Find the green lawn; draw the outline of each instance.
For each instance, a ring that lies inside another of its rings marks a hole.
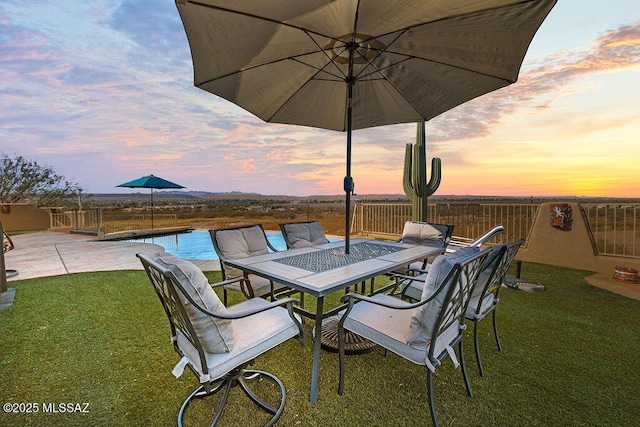
[[[198,382],[188,370],[178,380],[170,373],[178,358],[170,343],[167,319],[143,271],[122,271],[80,274],[10,282],[17,290],[14,306],[0,311],[0,402],[29,403],[40,412],[24,414],[0,413],[1,426],[173,426],[180,404]],[[495,350],[490,322],[481,325],[481,343],[486,379],[479,378],[469,334],[465,354],[475,397],[468,399],[460,373],[449,360],[437,372],[435,380],[436,403],[442,424],[461,426],[567,425],[606,426],[638,425],[640,410],[640,303],[590,286],[584,281],[585,272],[550,266],[524,264],[523,275],[546,284],[546,292],[532,293],[503,289],[498,315],[504,352]],[[293,339],[259,358],[253,367],[275,373],[287,387],[287,404],[279,426],[390,426],[431,424],[427,401],[425,369],[381,350],[348,357],[345,394],[337,396],[337,354],[322,351],[319,403],[311,405],[308,400],[312,355],[310,342],[312,321],[307,321],[307,345],[303,347]],[[240,403],[227,410],[229,425],[249,426],[257,417]],[[86,413],[43,413],[44,404],[89,403]],[[193,406],[191,417],[205,417],[206,405]],[[210,277],[213,282],[220,277],[214,272]]]

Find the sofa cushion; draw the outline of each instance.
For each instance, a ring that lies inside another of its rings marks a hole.
[[[167,253],[156,256],[155,261],[159,264],[173,272],[180,284],[193,300],[203,308],[213,313],[228,314],[227,310],[209,283],[207,278],[201,270],[194,264],[188,261]],[[225,353],[231,350],[233,343],[233,333],[231,321],[227,319],[214,318],[198,310],[183,294],[179,292],[182,303],[200,342],[204,350],[211,353]]]
[[[448,290],[446,285],[431,301],[419,307],[411,318],[410,333],[407,343],[419,345],[429,343],[435,328],[437,320],[446,298]],[[440,255],[435,259],[430,268],[424,287],[421,300],[429,299],[438,289],[444,280],[451,271],[456,263],[460,262],[480,252],[480,248],[476,247],[468,247],[455,251],[457,252]],[[460,280],[467,280],[463,276]],[[454,283],[448,285],[456,285]]]

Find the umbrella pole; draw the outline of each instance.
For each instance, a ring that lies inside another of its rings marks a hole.
[[[344,190],[346,194],[346,198],[345,207],[346,211],[345,218],[345,254],[349,254],[350,246],[350,197],[354,190],[354,183],[351,174],[352,120],[352,110],[353,88],[355,80],[353,74],[353,69],[355,49],[358,47],[357,43],[351,42],[346,45],[349,52],[349,63],[348,74],[346,79],[347,87],[347,137],[346,170],[346,175],[344,179]]]
[[[345,219],[345,253],[349,255],[350,245],[350,196],[354,189],[354,183],[351,176],[351,172],[352,122],[352,100],[354,80],[353,77],[353,49],[350,48],[349,75],[346,81],[347,83],[348,94],[347,101],[347,132],[346,175],[344,179],[344,190],[346,194],[346,201],[345,206],[346,212]]]
[[[153,188],[151,188],[151,229],[155,228],[154,227],[154,207],[153,192]]]

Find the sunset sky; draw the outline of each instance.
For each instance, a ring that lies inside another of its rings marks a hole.
[[[304,127],[266,123],[227,101],[194,87],[190,50],[173,0],[3,0],[0,6],[0,150],[11,157],[19,155],[47,166],[83,187],[86,193],[122,193],[138,191],[114,186],[150,173],[180,184],[193,191],[229,192],[234,191],[295,195],[341,194],[345,165],[345,133]],[[640,2],[636,0],[559,0],[530,45],[517,83],[449,111],[427,123],[427,156],[442,158],[443,178],[437,195],[576,196],[640,197]],[[415,142],[415,123],[359,130],[353,133],[353,174],[357,194],[401,194],[405,144]]]

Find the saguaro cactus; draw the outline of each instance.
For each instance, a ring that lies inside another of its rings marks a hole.
[[[438,158],[433,158],[431,164],[431,177],[427,183],[425,121],[417,122],[417,131],[416,144],[407,144],[405,151],[405,160],[403,178],[403,185],[406,196],[413,202],[412,218],[416,221],[427,221],[427,198],[433,194],[439,186],[441,181],[441,160]]]

